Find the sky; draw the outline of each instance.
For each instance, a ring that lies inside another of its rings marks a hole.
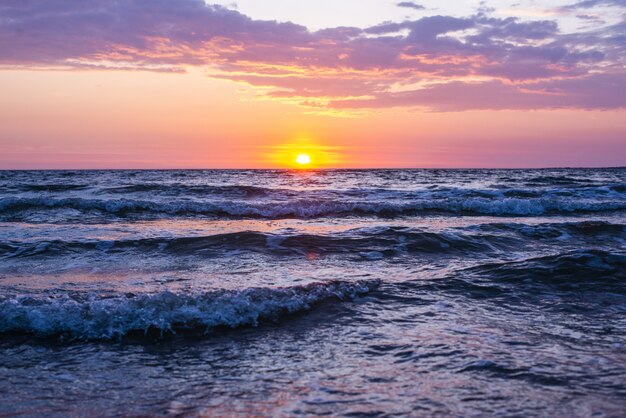
[[[293,168],[298,154],[310,154],[315,168],[626,166],[626,0],[400,1],[376,0],[244,0],[234,1],[170,0],[3,0],[0,4],[0,169],[181,168]]]

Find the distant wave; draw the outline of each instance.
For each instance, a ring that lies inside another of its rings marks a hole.
[[[446,252],[489,251],[497,244],[515,245],[497,235],[476,237],[452,232],[435,233],[408,228],[394,227],[382,227],[380,228],[365,228],[332,235],[262,233],[264,232],[248,231],[192,237],[162,238],[153,238],[133,240],[91,241],[62,241],[58,240],[24,243],[0,242],[0,257],[8,258],[38,256],[48,255],[53,256],[64,253],[76,253],[82,251],[121,251],[125,250],[156,251],[179,255],[201,252],[239,249],[278,254],[305,254],[309,252],[328,253],[351,253],[379,251],[387,255],[409,252],[440,253]]]
[[[527,179],[526,183],[530,185],[566,185],[571,184],[575,185],[584,184],[592,184],[595,182],[587,178],[574,177],[565,175],[539,175],[541,176],[532,177]]]
[[[167,292],[151,295],[126,295],[108,298],[95,295],[71,296],[67,294],[47,297],[5,296],[0,298],[0,333],[23,333],[41,337],[59,337],[82,340],[111,340],[133,335],[138,336],[161,336],[182,332],[209,333],[216,328],[235,328],[245,326],[256,326],[263,321],[277,320],[286,315],[308,310],[323,301],[338,300],[348,300],[376,289],[380,283],[376,280],[351,282],[333,281],[286,288],[256,288],[238,291],[217,291],[199,294],[178,294]]]
[[[26,192],[52,192],[57,193],[61,192],[74,191],[85,190],[90,188],[90,184],[21,184],[17,185],[5,186],[8,190],[14,190]]]
[[[549,240],[558,239],[562,242],[593,242],[599,238],[604,243],[626,243],[626,225],[604,222],[584,221],[576,222],[529,225],[510,223],[493,223],[433,232],[407,227],[396,227],[392,226],[354,229],[331,235],[319,234],[284,234],[249,231],[216,234],[204,236],[151,238],[139,239],[66,241],[58,240],[27,242],[0,242],[0,258],[16,258],[38,256],[55,256],[67,253],[74,254],[86,251],[99,251],[114,252],[127,251],[155,252],[179,255],[240,250],[274,254],[343,253],[349,254],[378,252],[380,257],[411,253],[488,253],[498,250],[508,250],[522,247],[529,237],[535,240]]]
[[[153,183],[148,184],[139,184],[105,188],[98,190],[98,194],[123,194],[156,192],[166,195],[171,195],[175,196],[182,195],[195,195],[200,196],[215,195],[219,196],[221,195],[242,198],[255,198],[267,196],[273,194],[279,194],[283,192],[281,189],[271,189],[262,187],[239,185],[213,186],[207,185],[164,184]],[[286,194],[297,192],[285,189],[284,192]]]
[[[97,211],[121,217],[144,214],[195,215],[238,217],[279,218],[284,217],[311,218],[329,216],[367,215],[384,216],[415,215],[426,213],[441,213],[514,216],[530,216],[565,213],[618,211],[626,210],[626,199],[604,199],[600,200],[552,196],[545,198],[489,198],[485,197],[461,198],[451,196],[444,199],[430,199],[407,201],[363,201],[309,200],[297,199],[286,201],[237,202],[227,201],[197,201],[193,200],[161,201],[122,199],[111,200],[79,198],[19,197],[8,197],[0,199],[0,214],[14,213],[27,210],[70,209],[82,211]]]
[[[496,186],[481,188],[467,188],[445,184],[431,184],[420,181],[408,188],[401,188],[376,186],[344,188],[333,188],[330,184],[323,188],[296,188],[285,186],[266,187],[258,185],[232,184],[217,185],[176,182],[152,182],[111,185],[79,183],[6,183],[0,186],[0,190],[24,192],[61,194],[65,192],[85,191],[98,195],[145,195],[214,197],[257,198],[261,197],[276,198],[282,197],[297,198],[302,195],[308,198],[336,197],[375,198],[391,197],[408,199],[429,197],[438,198],[459,196],[466,197],[536,197],[552,195],[560,196],[584,194],[601,196],[610,193],[624,193],[626,189],[626,182],[602,183],[589,179],[562,177],[541,176],[527,179],[506,179],[514,184],[504,182]]]

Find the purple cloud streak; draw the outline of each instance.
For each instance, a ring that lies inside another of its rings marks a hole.
[[[395,4],[399,7],[403,8],[407,8],[417,10],[424,10],[426,9],[423,5],[415,3],[416,2],[406,1],[405,1]]]
[[[523,21],[513,18],[496,18],[481,12],[469,17],[430,16],[410,21],[384,23],[370,28],[338,27],[313,32],[297,24],[256,20],[224,7],[207,5],[201,0],[131,0],[115,2],[107,0],[5,0],[0,6],[0,65],[7,67],[26,67],[119,68],[158,71],[183,71],[186,66],[208,66],[214,77],[274,88],[266,96],[271,98],[288,99],[316,109],[372,109],[388,107],[422,107],[438,111],[459,111],[471,109],[527,109],[550,108],[614,109],[626,107],[626,79],[624,69],[626,38],[626,22],[593,31],[570,34],[561,33],[556,22],[548,20]],[[582,8],[591,7],[592,0],[572,5]],[[614,6],[622,1],[610,1]]]

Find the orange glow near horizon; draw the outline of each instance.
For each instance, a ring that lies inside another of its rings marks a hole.
[[[275,146],[263,147],[272,150],[265,155],[269,165],[292,168],[321,168],[336,167],[344,162],[344,159],[340,152],[343,148],[342,147],[319,145],[307,139],[299,139],[294,142]]]
[[[623,166],[624,110],[589,111],[569,109],[529,112],[507,110],[427,113],[400,109],[381,110],[376,115],[359,119],[334,117],[298,111],[277,101],[251,101],[252,93],[229,81],[210,79],[200,71],[191,68],[184,74],[120,71],[2,71],[0,85],[0,169],[207,168],[254,168],[273,169],[485,167]],[[311,157],[311,164],[304,166],[295,162],[300,153]],[[600,126],[602,139],[587,140],[597,134]]]

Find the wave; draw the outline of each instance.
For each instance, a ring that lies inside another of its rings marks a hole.
[[[524,199],[520,198],[462,198],[430,199],[410,201],[368,201],[298,200],[259,202],[248,202],[216,201],[210,202],[183,200],[175,201],[157,201],[124,199],[110,200],[75,198],[58,199],[41,197],[33,198],[8,197],[0,199],[0,213],[4,214],[30,210],[63,209],[72,209],[86,212],[97,211],[121,217],[148,213],[174,215],[199,215],[235,217],[276,218],[286,217],[309,218],[329,216],[369,215],[386,216],[416,215],[434,213],[517,216],[533,216],[550,214],[621,211],[626,210],[626,199],[604,200],[557,198]]]
[[[493,311],[496,306],[502,308],[505,316],[517,311],[524,315],[529,314],[533,316],[541,315],[543,310],[570,315],[592,315],[601,318],[621,320],[626,312],[626,251],[605,251],[593,249],[582,249],[552,255],[521,260],[488,263],[462,269],[438,278],[413,280],[387,285],[385,291],[380,297],[391,300],[430,300],[435,293],[442,302],[437,308],[446,309],[450,307],[446,300],[467,300],[471,303]]]
[[[146,193],[153,192],[165,195],[179,196],[186,195],[196,195],[205,196],[209,195],[226,196],[242,198],[256,198],[279,194],[288,195],[298,193],[294,190],[284,189],[275,189],[253,186],[239,185],[221,186],[199,185],[171,184],[149,183],[129,185],[105,188],[98,191],[98,194],[115,194]]]
[[[539,175],[541,176],[532,177],[526,180],[526,183],[530,185],[537,185],[535,184],[544,185],[565,185],[572,184],[576,185],[581,184],[592,184],[595,182],[588,178],[584,178],[574,177],[566,175]]]
[[[167,238],[157,238],[102,241],[63,241],[59,240],[24,243],[6,242],[0,244],[0,257],[9,258],[40,256],[54,256],[65,253],[73,254],[83,251],[117,251],[132,250],[144,252],[155,251],[179,255],[201,252],[205,255],[208,251],[241,250],[277,254],[339,253],[378,252],[384,255],[395,255],[401,253],[437,253],[460,252],[487,252],[493,250],[496,246],[508,248],[516,244],[510,240],[497,235],[472,236],[456,232],[445,231],[440,233],[424,231],[407,227],[379,227],[356,229],[333,235],[293,234],[285,235],[252,231],[218,234],[206,236]]]
[[[87,184],[17,184],[19,185],[5,186],[5,187],[11,190],[16,190],[26,192],[54,192],[56,193],[61,192],[87,190],[90,186]]]
[[[231,232],[200,236],[158,237],[114,240],[70,240],[56,239],[40,241],[0,241],[0,259],[32,257],[37,256],[55,256],[93,251],[111,253],[127,251],[150,252],[174,255],[187,255],[201,253],[203,257],[213,253],[219,254],[226,251],[241,250],[278,255],[288,255],[376,253],[378,258],[415,253],[446,254],[469,254],[473,253],[490,254],[522,248],[530,243],[537,244],[543,242],[552,245],[555,241],[562,245],[623,246],[626,242],[626,225],[601,221],[570,222],[530,224],[499,222],[452,228],[434,232],[406,226],[381,226],[357,228],[331,234],[312,234],[288,232],[283,233],[252,231]]]
[[[579,288],[580,284],[593,286],[602,284],[607,285],[611,284],[626,285],[626,252],[612,252],[593,249],[595,250],[579,250],[566,253],[534,258],[528,260],[491,264],[480,266],[466,270],[470,275],[485,277],[492,281],[519,283],[531,281],[535,283],[542,283],[564,288]]]
[[[567,379],[556,375],[535,372],[532,367],[523,367],[519,368],[513,367],[509,367],[487,360],[478,360],[465,364],[459,371],[460,373],[475,372],[479,372],[486,373],[496,378],[505,379],[523,380],[533,384],[538,384],[552,386],[562,386],[569,383]]]
[[[189,332],[204,335],[220,328],[236,328],[246,326],[258,326],[260,322],[277,320],[287,315],[309,310],[314,306],[325,301],[337,301],[350,300],[375,289],[381,284],[376,279],[352,282],[333,281],[286,288],[255,288],[238,291],[222,290],[198,294],[178,294],[167,292],[151,295],[144,294],[134,295],[130,294],[107,298],[91,294],[83,296],[63,294],[55,297],[6,296],[0,299],[0,334],[28,334],[43,338],[58,337],[73,340],[114,340],[132,336],[151,336],[161,337],[172,334]]]
[[[550,184],[552,177],[539,177],[526,183],[505,186],[501,184],[479,188],[470,188],[444,184],[418,182],[409,187],[387,187],[377,186],[344,188],[337,184],[324,184],[324,188],[314,187],[318,183],[309,184],[307,188],[292,188],[281,184],[271,187],[241,184],[199,184],[165,181],[126,184],[122,182],[118,185],[101,184],[49,183],[40,184],[22,183],[0,185],[0,190],[5,189],[13,191],[49,193],[57,193],[88,190],[96,195],[137,195],[186,196],[217,196],[243,198],[270,197],[286,197],[297,198],[303,196],[311,199],[329,197],[343,198],[347,197],[370,198],[393,198],[416,199],[428,197],[441,198],[460,196],[464,198],[481,197],[493,198],[512,197],[534,197],[592,195],[620,194],[626,192],[626,183],[620,182],[608,183],[585,179],[575,179],[565,178],[562,182],[554,180],[554,184]],[[527,187],[520,187],[523,184]]]
[[[599,221],[584,221],[580,222],[548,223],[533,225],[517,223],[489,223],[434,232],[399,226],[385,226],[358,228],[328,235],[324,234],[273,233],[254,231],[224,233],[202,236],[162,237],[116,240],[83,240],[73,241],[55,240],[28,242],[0,241],[0,258],[18,258],[38,256],[54,256],[93,251],[112,253],[127,251],[151,252],[175,255],[186,255],[200,253],[204,256],[214,253],[220,254],[225,251],[240,250],[279,255],[338,254],[375,253],[378,258],[414,253],[447,254],[467,254],[476,253],[487,254],[523,248],[530,237],[535,244],[544,241],[551,244],[556,240],[560,243],[596,245],[599,239],[603,245],[624,245],[626,241],[626,225]]]
[[[540,304],[566,304],[574,300],[579,306],[597,304],[601,305],[605,308],[615,305],[617,299],[623,305],[623,297],[626,293],[626,252],[616,252],[593,249],[582,249],[563,253],[520,260],[483,264],[458,271],[452,276],[425,282],[421,281],[407,283],[405,292],[418,291],[438,291],[475,299],[499,298],[502,303],[517,304],[523,303]]]
[[[602,237],[611,241],[616,240],[626,239],[626,225],[613,223],[605,221],[583,221],[579,222],[547,223],[532,225],[517,223],[494,223],[480,224],[465,229],[484,232],[497,233],[505,232],[518,234],[527,237],[543,239],[560,238],[584,238],[589,237],[593,238]]]

